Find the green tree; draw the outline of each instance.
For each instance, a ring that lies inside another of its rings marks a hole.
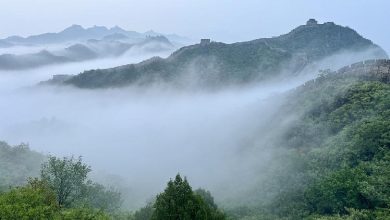
[[[113,219],[113,218],[103,211],[90,208],[85,208],[79,207],[81,208],[76,208],[66,209],[64,210],[56,216],[55,220],[104,220],[109,220]]]
[[[209,219],[224,219],[226,218],[224,213],[223,213],[219,210],[217,205],[214,200],[213,196],[211,195],[210,191],[200,188],[194,191],[194,192],[196,196],[200,196],[204,203],[206,203],[206,204],[210,210],[211,218]]]
[[[89,166],[83,163],[81,157],[77,159],[71,157],[69,158],[65,157],[61,159],[53,156],[49,156],[49,160],[42,165],[41,176],[42,180],[46,181],[49,185],[51,189],[55,192],[57,197],[58,203],[61,207],[69,207],[76,201],[82,198],[86,195],[87,191],[87,186],[90,182],[87,178],[88,174],[91,170]]]
[[[167,185],[167,186],[163,193],[159,194],[156,199],[154,206],[155,209],[152,216],[152,220],[193,220],[224,219],[224,215],[215,214],[215,211],[211,208],[208,205],[201,196],[194,193],[186,178],[182,179],[178,173],[174,181],[170,180]]]
[[[46,159],[44,155],[30,150],[27,144],[22,144],[15,146],[11,146],[4,142],[0,141],[0,190],[7,190],[9,187],[25,185],[27,182],[28,177],[38,177],[39,175],[40,169],[42,162]]]
[[[214,201],[214,199],[209,191],[208,191],[204,189],[200,188],[194,191],[195,194],[200,196],[209,207],[213,209],[217,209],[218,208]]]
[[[134,220],[148,220],[152,219],[153,211],[154,213],[153,203],[148,203],[146,206],[140,209],[134,213]]]
[[[113,213],[119,210],[122,204],[121,193],[113,189],[108,189],[102,185],[98,183],[92,183],[87,186],[86,191],[86,195],[82,202],[86,204],[88,206],[111,213]]]
[[[0,195],[0,219],[4,220],[25,219],[53,219],[58,211],[59,209],[57,202],[55,193],[53,192],[45,181],[41,181],[37,179],[30,179],[28,184],[23,187],[19,187],[12,189],[8,192]]]

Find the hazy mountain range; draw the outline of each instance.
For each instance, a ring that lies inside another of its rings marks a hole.
[[[54,49],[46,49],[35,53],[19,54],[18,55],[12,54],[6,54],[0,55],[0,70],[15,70],[26,69],[56,64],[85,61],[102,58],[119,57],[132,50],[137,51],[134,53],[151,53],[171,50],[176,47],[164,36],[146,37],[136,43],[132,43],[121,40],[122,38],[126,40],[127,36],[120,34],[115,34],[111,35],[108,35],[101,40],[97,40],[91,39],[85,42],[72,44],[69,46],[63,46],[66,48]]]
[[[287,34],[276,37],[259,39],[251,41],[229,44],[214,42],[206,42],[181,48],[165,59],[156,57],[137,64],[132,64],[104,70],[92,70],[86,71],[63,82],[65,84],[83,88],[96,88],[119,87],[134,84],[169,83],[181,87],[188,87],[194,84],[214,87],[253,82],[272,78],[285,72],[292,73],[298,73],[307,66],[330,56],[344,53],[343,60],[363,52],[363,55],[357,59],[380,58],[387,58],[386,52],[369,40],[364,38],[353,29],[337,25],[332,22],[321,24],[309,22],[305,25],[301,25]]]
[[[134,31],[127,31],[117,26],[110,28],[102,26],[95,26],[88,28],[84,28],[79,25],[73,25],[57,33],[47,33],[25,37],[15,36],[11,36],[0,40],[0,70],[16,70],[33,68],[63,63],[77,62],[102,58],[116,57],[124,55],[128,52],[132,55],[147,53],[152,53],[161,52],[178,48],[184,45],[187,45],[192,41],[188,38],[173,34],[166,35],[152,31],[141,33]],[[129,52],[132,48],[136,51]]]
[[[135,43],[142,41],[149,36],[165,36],[174,43],[181,44],[186,44],[191,40],[185,37],[173,34],[166,35],[161,33],[157,33],[153,31],[148,31],[144,33],[140,33],[135,31],[127,31],[117,26],[109,28],[102,26],[95,26],[88,28],[84,28],[79,25],[73,25],[60,32],[56,33],[47,33],[25,37],[15,36],[11,36],[4,39],[0,40],[0,47],[7,47],[24,45],[30,46],[34,45],[51,44],[55,44],[71,42],[75,42],[86,41],[92,39],[99,40],[105,38],[114,38],[121,35],[121,40],[126,40],[126,42],[130,42]]]

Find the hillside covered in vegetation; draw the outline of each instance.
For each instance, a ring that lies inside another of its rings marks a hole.
[[[330,71],[325,71],[315,80],[310,81],[290,92],[285,97],[287,101],[269,125],[269,131],[273,143],[272,147],[280,150],[266,173],[258,174],[265,176],[254,189],[243,196],[250,205],[232,209],[229,213],[236,219],[388,219],[390,212],[390,142],[390,60],[378,60],[355,64],[351,67],[346,67],[336,72]],[[280,130],[275,135],[274,130]]]
[[[378,46],[361,36],[352,29],[329,22],[324,24],[310,23],[298,27],[287,34],[272,38],[261,39],[245,42],[229,44],[215,42],[198,44],[181,48],[166,59],[156,57],[137,64],[132,64],[109,69],[89,70],[66,80],[63,84],[84,88],[96,88],[119,87],[134,84],[170,83],[179,87],[188,87],[194,84],[209,87],[220,87],[239,83],[252,83],[260,80],[269,79],[283,73],[287,68],[290,74],[297,73],[309,64],[335,54],[345,52],[354,52],[371,51],[372,58],[387,58],[386,53]]]
[[[281,95],[285,102],[267,125],[269,147],[274,153],[272,163],[253,180],[254,186],[235,198],[219,203],[219,209],[209,191],[201,189],[193,191],[186,179],[179,175],[173,180],[169,181],[166,189],[143,208],[135,212],[129,212],[120,208],[121,200],[120,193],[87,179],[91,168],[83,163],[81,159],[49,157],[37,173],[37,166],[45,159],[42,155],[30,151],[24,146],[11,147],[3,142],[1,146],[1,176],[0,215],[5,219],[39,216],[43,218],[71,219],[77,216],[80,219],[251,219],[368,219],[389,219],[390,210],[390,60],[369,60],[335,71],[328,70],[321,72],[320,76],[291,91]],[[25,183],[26,178],[35,173],[37,178]],[[7,185],[20,186],[8,188]]]
[[[29,149],[28,145],[22,144],[15,146],[11,146],[4,142],[0,142],[0,191],[6,189],[11,186],[17,186],[25,184],[27,180],[27,177],[34,177],[38,176],[41,164],[45,160],[45,156],[37,152],[35,152]]]

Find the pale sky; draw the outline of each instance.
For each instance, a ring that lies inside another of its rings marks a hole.
[[[3,38],[10,35],[20,35],[24,36],[46,32],[57,32],[73,24],[79,24],[85,27],[96,25],[113,26],[118,25],[128,30],[145,31],[152,29],[158,32],[167,33],[175,33],[196,39],[207,37],[217,41],[230,42],[249,40],[257,38],[274,36],[286,33],[295,27],[306,22],[310,18],[315,18],[320,22],[333,21],[338,24],[351,27],[367,38],[372,40],[390,52],[390,0],[260,0],[141,0],[137,1],[133,0],[1,0],[0,7],[0,37]]]

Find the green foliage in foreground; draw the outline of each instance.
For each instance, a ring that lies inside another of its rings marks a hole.
[[[202,195],[193,192],[191,187],[186,179],[183,180],[179,174],[178,174],[173,182],[171,179],[163,193],[159,194],[156,199],[154,206],[155,209],[152,215],[152,220],[221,220],[226,218],[217,208],[213,202],[211,195],[207,192],[201,191]],[[207,195],[208,200],[205,199]]]
[[[76,161],[73,157],[60,159],[53,156],[50,156],[48,161],[43,164],[41,172],[41,178],[47,182],[51,188],[57,195],[57,200],[60,206],[69,207],[76,201],[82,198],[86,195],[88,184],[87,180],[87,176],[91,169],[85,164],[83,164],[81,158],[78,158]]]
[[[13,188],[0,194],[0,220],[15,219],[93,219],[115,219],[126,219],[126,215],[122,215],[119,211],[121,204],[121,200],[120,193],[106,188],[98,183],[94,183],[86,177],[91,170],[87,165],[82,162],[81,158],[76,159],[65,157],[61,159],[49,155],[48,161],[42,165],[41,175],[41,179],[30,179],[26,185]]]
[[[151,202],[144,207],[135,212],[133,216],[133,220],[211,220],[222,220],[227,219],[226,215],[220,211],[214,201],[214,199],[209,192],[203,189],[200,189],[193,191],[185,177],[184,179],[178,174],[175,179],[169,181],[165,190],[161,194],[157,195],[155,202]]]
[[[26,186],[15,188],[6,193],[0,194],[0,219],[9,220],[22,219],[20,220],[41,219],[69,220],[78,219],[110,219],[108,214],[104,213],[103,211],[91,208],[86,208],[80,207],[69,209],[61,209],[56,198],[55,192],[51,190],[47,182],[36,179],[31,179]]]
[[[152,219],[153,214],[154,210],[153,203],[148,203],[146,206],[138,210],[134,213],[134,220],[148,220]]]
[[[55,194],[48,186],[45,182],[33,179],[25,186],[15,188],[8,192],[0,195],[0,213],[1,219],[49,219],[54,218],[59,209]]]
[[[46,182],[51,189],[55,192],[56,198],[60,207],[68,208],[81,207],[89,207],[112,213],[120,209],[122,201],[119,192],[107,189],[103,186],[101,184],[95,183],[88,179],[88,175],[91,170],[89,166],[83,163],[81,157],[77,159],[71,157],[57,158],[53,156],[49,156],[49,160],[42,165],[41,175],[41,179]]]
[[[164,192],[158,195],[155,202],[149,204],[133,214],[120,211],[121,201],[120,193],[106,188],[98,183],[94,183],[88,179],[88,174],[91,170],[89,166],[83,163],[81,157],[77,159],[70,157],[58,158],[50,155],[47,161],[42,166],[40,179],[30,179],[26,185],[13,188],[6,192],[0,193],[0,219],[5,220],[24,219],[28,220],[33,219],[40,219],[71,220],[75,219],[86,220],[124,219],[133,220],[146,220],[150,219],[157,220],[183,220],[187,219],[212,220],[221,220],[225,219],[225,215],[218,210],[213,198],[209,192],[201,189],[194,192],[188,182],[177,175],[174,181],[169,181],[168,185]]]

